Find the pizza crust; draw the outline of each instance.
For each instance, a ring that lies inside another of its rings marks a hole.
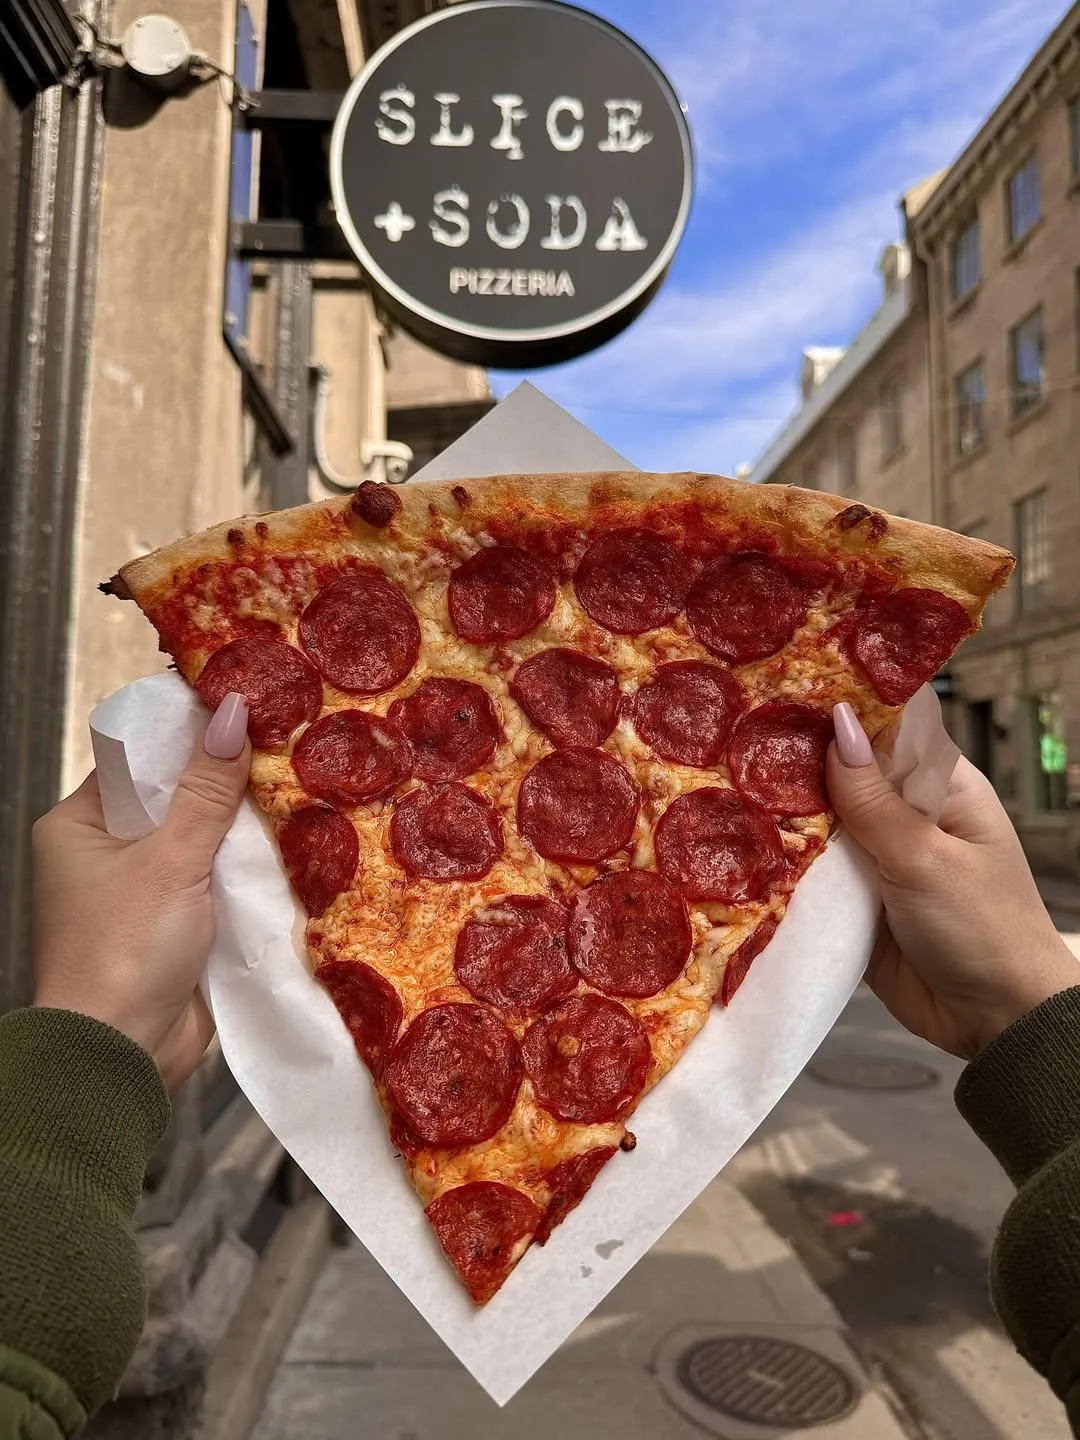
[[[435,531],[446,534],[458,528],[471,538],[483,535],[491,523],[539,530],[553,523],[594,527],[641,523],[641,507],[700,505],[704,517],[718,528],[741,522],[774,542],[778,552],[862,558],[890,573],[895,583],[940,590],[960,602],[976,622],[987,597],[1006,583],[1016,562],[1008,552],[987,542],[919,522],[891,516],[837,496],[790,486],[766,486],[695,473],[610,472],[590,474],[505,475],[464,481],[423,483],[394,490],[402,508],[386,528],[377,528],[358,518],[348,496],[228,522],[129,562],[105,588],[122,598],[133,598],[144,608],[160,591],[202,564],[242,558],[249,546],[271,553],[297,547],[314,550],[350,538],[376,548],[387,539],[420,545]]]

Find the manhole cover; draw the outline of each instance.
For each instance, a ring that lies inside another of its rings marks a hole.
[[[879,1056],[847,1054],[822,1057],[811,1062],[807,1072],[820,1082],[843,1087],[872,1090],[908,1090],[921,1088],[935,1084],[938,1078],[937,1071],[920,1063],[903,1059]]]
[[[798,1344],[774,1338],[753,1335],[715,1337],[698,1342],[684,1352],[677,1367],[679,1381],[692,1396],[714,1410],[743,1422],[778,1428],[816,1426],[840,1419],[852,1410],[858,1397],[854,1384],[842,1370],[821,1355]]]

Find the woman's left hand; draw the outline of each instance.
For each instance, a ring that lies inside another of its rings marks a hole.
[[[153,1057],[170,1091],[193,1073],[213,1035],[213,1020],[198,988],[213,937],[210,879],[212,860],[236,814],[248,780],[251,750],[246,738],[247,708],[242,696],[230,694],[218,708],[180,780],[164,822],[150,835],[129,843],[107,833],[95,774],[39,821],[34,828],[36,1005],[83,1012],[125,1033]]]

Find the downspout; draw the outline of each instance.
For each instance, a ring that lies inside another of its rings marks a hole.
[[[908,214],[905,203],[904,211],[908,245],[922,267],[926,286],[925,300],[927,315],[927,361],[929,404],[928,422],[930,462],[929,485],[931,521],[948,528],[950,519],[942,482],[940,455],[940,416],[944,415],[948,431],[948,413],[947,398],[941,390],[941,376],[943,372],[942,339],[938,299],[939,281],[935,254]]]
[[[30,1001],[32,985],[30,946],[30,832],[33,821],[56,801],[61,781],[68,670],[72,559],[80,475],[85,377],[97,234],[97,203],[102,141],[98,81],[81,76],[43,90],[17,120],[6,119],[16,132],[14,165],[1,179],[12,189],[2,197],[16,221],[9,309],[4,402],[0,404],[0,661],[0,771],[6,776],[0,829],[0,1011]]]

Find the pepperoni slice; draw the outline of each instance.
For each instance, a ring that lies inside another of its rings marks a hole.
[[[943,666],[958,645],[975,627],[969,615],[958,602],[931,589],[906,588],[861,604],[853,614],[848,644],[849,650],[882,701],[888,704],[903,704]]]
[[[395,1046],[384,1075],[389,1094],[409,1130],[424,1144],[439,1146],[470,1145],[490,1138],[502,1128],[512,1112],[522,1077],[522,1056],[515,1036],[493,1012],[471,1004],[447,1003],[420,1012]]]
[[[411,745],[411,773],[422,780],[439,781],[463,778],[480,770],[492,756],[503,733],[488,693],[477,684],[449,678],[432,678],[424,681],[410,696],[395,701],[388,710],[391,720],[396,721]]]
[[[594,1148],[558,1164],[546,1173],[544,1180],[553,1193],[534,1236],[536,1243],[544,1245],[553,1230],[582,1200],[602,1168],[616,1152],[616,1146]]]
[[[491,803],[475,791],[454,781],[440,786],[414,789],[397,803],[391,820],[389,834],[391,850],[395,859],[410,876],[445,881],[483,878],[502,853],[502,834],[499,819]]]
[[[551,612],[555,604],[557,585],[555,575],[545,562],[520,547],[497,545],[478,552],[453,571],[449,579],[448,606],[454,631],[468,643],[482,644],[519,638],[536,628]]]
[[[733,791],[709,787],[686,794],[673,801],[659,821],[655,833],[655,851],[659,871],[692,899],[738,903],[760,899],[784,869],[784,848],[778,827],[768,815],[741,800]]]
[[[308,915],[314,917],[321,916],[337,896],[351,886],[359,860],[359,840],[353,824],[340,812],[322,805],[311,805],[293,812],[278,829],[277,835],[280,851],[291,882]]]
[[[578,981],[569,962],[566,933],[570,913],[565,905],[543,896],[512,896],[469,920],[460,932],[456,943],[454,967],[459,980],[476,998],[516,1014],[535,1013],[575,988]]]
[[[680,976],[690,956],[693,938],[685,903],[676,888],[656,873],[634,869],[615,873],[598,879],[575,896],[569,931],[570,954],[576,968],[593,987],[612,995],[641,998],[657,994]]]
[[[728,960],[723,973],[719,1001],[724,1007],[729,1004],[746,977],[753,961],[769,944],[777,928],[778,922],[774,917],[768,915],[736,949]]]
[[[402,1003],[396,991],[389,981],[363,962],[347,960],[329,960],[317,967],[316,978],[327,990],[353,1038],[357,1051],[376,1079],[381,1077],[403,1017]]]
[[[729,671],[719,666],[698,661],[683,661],[662,665],[632,699],[631,717],[637,733],[656,755],[667,761],[699,767],[714,767],[723,759],[725,743],[734,721],[746,701],[742,686]]]
[[[691,590],[687,602],[687,619],[692,633],[714,656],[738,664],[769,657],[788,643],[797,628],[805,621],[814,588],[780,561],[755,551],[717,558],[707,566]]]
[[[612,665],[571,648],[559,647],[543,651],[526,660],[518,669],[510,684],[510,693],[529,718],[557,747],[598,747],[613,731],[618,715],[620,693],[617,675]]]
[[[573,583],[579,601],[589,615],[608,630],[624,634],[639,634],[669,623],[683,607],[689,584],[687,561],[671,543],[655,533],[640,529],[624,528],[611,531],[595,541],[582,558]]]
[[[358,486],[350,503],[350,509],[361,519],[375,528],[383,528],[390,524],[402,507],[400,498],[387,483],[367,480]]]
[[[474,1181],[447,1191],[428,1206],[425,1212],[447,1257],[459,1273],[474,1301],[482,1305],[496,1293],[523,1252],[528,1237],[537,1231],[542,1219],[541,1209],[520,1190],[493,1181]]]
[[[564,999],[531,1025],[521,1045],[525,1068],[540,1104],[559,1119],[582,1124],[616,1122],[630,1109],[644,1088],[651,1056],[648,1038],[640,1022],[619,1003],[598,995],[586,994]]]
[[[302,786],[310,794],[346,808],[388,794],[408,776],[408,753],[404,738],[392,722],[358,710],[341,710],[321,717],[302,734],[293,752],[293,767]]]
[[[746,799],[779,815],[798,816],[817,814],[830,808],[825,788],[825,756],[834,733],[831,716],[808,705],[773,701],[757,707],[744,716],[735,727],[728,746],[728,760],[734,784]]]
[[[248,732],[253,745],[266,749],[283,744],[297,727],[314,719],[322,707],[322,683],[317,673],[300,652],[283,641],[257,636],[248,636],[231,641],[214,652],[205,665],[195,685],[198,695],[211,710],[216,710],[229,692],[244,694],[249,706]]]
[[[403,593],[378,570],[371,568],[346,575],[320,590],[303,611],[299,624],[299,641],[321,674],[340,690],[362,695],[376,695],[392,688],[407,676],[418,658],[421,637],[418,619]]]
[[[519,790],[517,810],[519,828],[541,856],[560,861],[592,863],[610,856],[629,843],[634,831],[641,796],[636,782],[622,765],[601,750],[565,749],[546,756],[524,777]]]

